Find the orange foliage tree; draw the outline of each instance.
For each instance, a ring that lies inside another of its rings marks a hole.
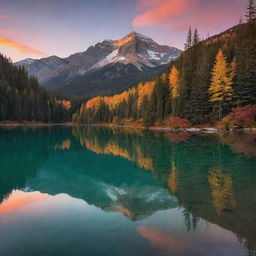
[[[173,66],[169,74],[169,83],[171,95],[170,96],[172,100],[172,114],[175,115],[176,115],[177,98],[179,97],[179,90],[180,74],[179,70],[175,67],[177,66]]]
[[[232,86],[233,84],[233,79],[235,75],[236,63],[234,60],[230,66],[227,62],[226,57],[223,53],[221,48],[216,57],[216,61],[212,71],[212,74],[211,85],[209,89],[210,97],[210,101],[214,103],[214,107],[218,112],[218,114],[219,120],[222,116],[224,106],[228,106],[228,103],[232,100],[233,90]]]

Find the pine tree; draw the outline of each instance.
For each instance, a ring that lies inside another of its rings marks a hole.
[[[243,20],[242,15],[239,20],[239,25],[243,24]]]
[[[185,50],[189,49],[192,45],[192,30],[190,25],[189,29],[185,45]]]
[[[67,121],[69,112],[67,110],[62,101],[58,99],[51,93],[46,92],[39,84],[37,78],[33,77],[29,77],[24,67],[22,66],[14,66],[9,59],[0,54],[0,121],[4,120],[8,120],[23,121],[21,120],[31,121],[52,122]]]
[[[198,35],[198,30],[196,29],[195,28],[193,36],[192,45],[195,45],[199,43],[200,42],[199,33]]]
[[[218,118],[220,119],[222,116],[223,112],[223,108],[227,106],[230,101],[232,100],[233,90],[232,86],[233,84],[233,79],[235,74],[235,70],[234,69],[235,65],[233,62],[232,67],[231,69],[228,64],[226,58],[221,49],[220,49],[216,57],[216,61],[212,71],[212,74],[211,85],[209,89],[210,96],[210,101],[214,103],[214,108],[219,111],[218,112]]]
[[[248,22],[250,22],[256,19],[256,8],[254,0],[248,0],[247,11],[246,17]]]

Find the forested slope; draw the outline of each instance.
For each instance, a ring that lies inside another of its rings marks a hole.
[[[155,78],[152,82],[141,84],[134,88],[112,97],[98,97],[94,98],[82,105],[80,109],[73,117],[73,121],[88,123],[113,122],[123,122],[126,120],[138,120],[144,123],[144,125],[152,125],[158,123],[163,123],[170,116],[177,116],[188,119],[193,124],[200,124],[208,122],[214,123],[229,113],[232,108],[244,106],[250,104],[256,104],[256,21],[251,21],[244,24],[237,25],[222,33],[195,44],[189,42],[186,49],[178,59],[170,63],[168,70],[160,76]]]
[[[57,122],[67,121],[69,117],[70,102],[65,100],[59,99],[45,91],[44,89],[40,87],[36,78],[28,76],[24,68],[20,66],[14,66],[9,59],[0,54],[0,121],[8,120],[23,121]]]

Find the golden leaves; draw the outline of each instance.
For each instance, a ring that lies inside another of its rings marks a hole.
[[[137,87],[136,88],[134,87],[120,94],[117,94],[113,96],[107,97],[102,97],[98,96],[91,99],[85,104],[85,109],[87,110],[92,109],[96,110],[99,109],[100,105],[102,102],[104,103],[108,106],[110,110],[112,110],[116,108],[123,102],[128,102],[128,100],[129,96],[133,96],[138,93],[138,106],[140,106],[145,96],[149,98],[152,94],[155,86],[155,81],[151,81],[143,83],[139,83]],[[83,111],[83,109],[80,110]]]
[[[155,87],[156,83],[155,81],[151,81],[144,83],[145,84],[140,83],[137,88],[138,96],[138,107],[140,107],[142,103],[144,98],[147,97],[149,99],[151,96]]]
[[[93,109],[91,108],[95,109],[98,109],[100,106],[102,99],[103,98],[99,96],[94,98],[93,98],[87,102],[85,106],[87,110],[88,109]]]
[[[169,74],[169,82],[171,93],[171,98],[175,99],[175,98],[179,97],[179,88],[180,74],[179,70],[175,67],[177,66],[173,66],[171,69],[171,70]]]
[[[215,102],[231,101],[232,100],[233,90],[232,86],[233,84],[233,79],[235,75],[236,71],[236,63],[235,59],[230,66],[227,62],[226,57],[223,53],[221,49],[220,49],[216,57],[216,61],[212,71],[212,76],[211,85],[209,89],[209,92],[211,95],[210,101]]]

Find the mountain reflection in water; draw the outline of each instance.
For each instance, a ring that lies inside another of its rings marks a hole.
[[[176,255],[208,255],[209,249],[213,249],[212,255],[255,255],[256,243],[256,177],[255,173],[256,159],[256,141],[254,135],[242,134],[199,135],[184,133],[155,133],[146,131],[122,129],[87,127],[60,127],[48,128],[18,128],[14,129],[0,128],[0,201],[0,253],[4,255],[33,255],[38,250],[44,255],[54,255],[62,249],[62,255],[79,255],[87,253],[91,255],[165,255],[169,253]],[[33,245],[23,244],[26,239],[33,241]],[[81,245],[81,236],[88,240]],[[47,250],[42,246],[42,242],[47,243]],[[56,243],[49,241],[57,236]],[[17,247],[12,247],[13,242]]]

